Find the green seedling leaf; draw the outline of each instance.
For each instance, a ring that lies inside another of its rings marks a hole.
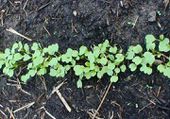
[[[105,65],[107,64],[108,60],[108,59],[103,57],[103,59],[102,57],[99,61],[100,64]]]
[[[142,65],[141,69],[140,67],[140,71],[144,72],[146,74],[150,75],[152,72],[152,68],[149,67],[145,65]]]
[[[113,75],[113,70],[108,69],[107,72],[108,75],[111,76]]]
[[[118,81],[118,77],[119,76],[115,75],[110,78],[110,82],[115,83]]]
[[[5,74],[9,76],[10,77],[12,77],[14,73],[14,69],[10,69],[9,67],[4,67],[3,72]]]
[[[95,68],[95,64],[91,63],[90,64],[90,70],[94,70]]]
[[[120,66],[121,72],[125,72],[126,70],[126,65],[122,65]]]
[[[117,52],[117,47],[115,45],[114,47],[110,47],[109,50],[110,53],[116,54]]]
[[[103,74],[107,73],[108,69],[108,67],[107,66],[103,66],[101,71],[102,71]]]
[[[114,55],[110,54],[109,53],[108,58],[112,61],[114,61],[115,58]]]
[[[126,59],[131,60],[134,58],[135,54],[133,51],[128,51],[126,55],[127,55],[126,58]]]
[[[0,70],[5,63],[5,61],[4,60],[0,60]]]
[[[103,44],[103,47],[109,47],[109,41],[107,40],[105,40]]]
[[[137,65],[141,64],[142,60],[142,58],[138,56],[134,57],[132,61]]]
[[[32,62],[31,64],[30,62],[27,66],[27,68],[28,70],[32,68],[33,66]]]
[[[82,88],[82,82],[80,78],[77,82],[77,88]]]
[[[57,70],[53,69],[54,68],[50,68],[50,72],[49,75],[53,77],[56,77],[57,75]]]
[[[130,70],[133,72],[137,69],[137,68],[136,64],[132,63],[129,65]]]
[[[12,60],[17,61],[18,61],[22,59],[23,57],[20,53],[16,53],[15,55],[14,53],[14,59]]]
[[[37,66],[43,63],[44,59],[42,56],[38,56],[40,57],[35,57],[37,58],[33,59],[33,65],[36,66]]]
[[[0,60],[4,60],[5,58],[5,54],[1,52],[0,53]]]
[[[73,69],[74,70],[76,75],[78,76],[82,75],[84,70],[84,66],[79,65],[75,65]]]
[[[29,49],[30,51],[28,44],[24,44],[24,48],[25,52],[29,53],[30,52]]]
[[[24,56],[23,61],[27,61],[31,59],[31,56],[27,55],[29,54],[24,54],[23,58]]]
[[[87,50],[88,50],[86,46],[81,46],[79,49],[79,54],[80,56],[85,54]]]
[[[57,74],[56,77],[64,77],[65,75],[65,68],[61,65],[60,64],[57,70]]]
[[[73,59],[70,55],[71,54],[63,54],[61,57],[62,62],[64,62],[68,63],[74,60]]]
[[[52,58],[49,62],[49,66],[56,66],[58,63],[58,59],[56,58]]]
[[[11,53],[14,54],[16,49],[18,48],[18,43],[14,43],[11,50]]]
[[[163,73],[163,74],[169,78],[170,78],[170,67],[166,67],[166,68]]]
[[[100,79],[103,77],[104,73],[102,70],[97,72],[97,77]]]
[[[23,48],[23,44],[20,42],[18,42],[18,51],[21,51]]]
[[[73,50],[72,53],[73,58],[74,57],[78,57],[78,51],[77,50]]]
[[[48,46],[47,51],[50,55],[53,55],[58,52],[59,47],[58,44],[55,44]]]
[[[35,51],[39,49],[39,44],[37,43],[33,43],[32,47],[30,48]]]
[[[145,52],[143,56],[144,56],[144,60],[143,63],[145,64],[149,63],[148,64],[152,65],[155,61],[155,56],[150,52]]]
[[[160,40],[164,40],[164,38],[165,38],[163,34],[162,33],[159,37]]]
[[[105,41],[101,46],[101,51],[100,49],[101,53],[105,53],[107,49],[108,46],[109,48],[109,42],[110,41],[106,40]]]
[[[85,73],[90,72],[90,68],[89,67],[85,67],[84,70]]]
[[[12,77],[14,74],[14,70],[13,69],[9,69],[8,73],[6,74],[10,77]]]
[[[7,57],[11,54],[10,51],[10,50],[11,49],[7,48],[6,47],[4,56]]]
[[[29,69],[28,75],[32,77],[34,77],[37,72],[36,70],[32,69],[30,71]]]
[[[157,66],[158,71],[161,73],[163,73],[166,69],[167,68],[163,65],[161,64]]]
[[[19,47],[18,44],[19,43],[14,43],[12,47],[13,50],[17,49]]]
[[[89,63],[94,63],[95,59],[94,54],[91,52],[89,52],[88,55],[88,60],[91,62]]]
[[[34,58],[38,57],[42,55],[40,51],[41,50],[37,50],[33,53],[32,58]]]
[[[118,68],[115,68],[114,70],[116,74],[120,73],[120,68],[116,67]]]
[[[155,48],[155,43],[154,42],[156,39],[153,35],[149,34],[151,35],[146,35],[145,39],[146,41],[146,49],[149,50],[154,50]]]
[[[143,51],[143,47],[142,49],[141,45],[137,44],[139,45],[134,46],[133,49],[134,53],[138,54],[142,52]]]
[[[40,68],[42,69],[38,70],[37,74],[41,76],[47,73],[47,72],[46,68]]]
[[[22,75],[21,77],[21,81],[25,83],[27,82],[30,77],[27,73],[26,75]]]
[[[124,59],[124,55],[122,54],[116,54],[115,58],[116,57],[115,63],[116,61],[116,65],[117,64],[121,63]]]
[[[66,72],[71,69],[71,65],[66,65],[64,68]]]
[[[92,70],[94,71],[92,71],[85,73],[85,75],[86,79],[90,79],[90,78],[95,76],[96,75],[96,71]]]
[[[170,51],[169,39],[167,38],[165,38],[165,39],[159,42],[159,51],[166,52]]]
[[[96,59],[97,58],[98,58],[100,54],[100,48],[96,46],[95,45],[93,52],[93,53]]]
[[[109,63],[108,65],[108,69],[113,70],[115,68],[115,64],[113,63]]]

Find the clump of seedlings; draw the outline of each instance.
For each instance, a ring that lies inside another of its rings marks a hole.
[[[36,75],[40,76],[48,74],[53,77],[64,77],[70,69],[74,70],[76,76],[78,76],[77,87],[80,88],[82,87],[82,79],[91,79],[92,77],[96,77],[100,80],[106,73],[110,78],[110,82],[114,83],[118,81],[120,73],[124,72],[128,69],[133,72],[138,69],[142,72],[149,75],[153,72],[153,66],[157,66],[157,70],[164,75],[170,78],[170,59],[169,55],[170,47],[169,39],[164,37],[163,35],[160,35],[159,39],[157,39],[152,35],[148,34],[145,38],[146,48],[144,48],[139,44],[133,46],[129,46],[128,50],[125,54],[122,49],[116,45],[111,46],[108,40],[106,40],[102,43],[95,46],[90,50],[85,46],[81,46],[78,51],[70,48],[68,48],[66,52],[62,54],[59,52],[59,48],[58,44],[54,44],[49,46],[43,49],[39,43],[33,43],[31,47],[27,44],[23,44],[20,42],[14,43],[11,49],[7,48],[6,47],[5,51],[0,53],[0,68],[2,69],[3,73],[11,77],[14,75],[15,70],[21,67],[25,67],[24,72],[20,78],[22,82],[26,83],[28,79]]]

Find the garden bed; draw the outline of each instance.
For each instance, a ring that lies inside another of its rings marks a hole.
[[[11,47],[15,41],[20,41],[31,44],[35,41],[40,42],[44,47],[54,43],[58,43],[60,47],[60,51],[65,52],[67,48],[78,49],[82,44],[90,48],[94,45],[102,42],[107,38],[111,44],[116,44],[126,50],[130,44],[137,44],[139,43],[145,46],[145,42],[144,38],[146,34],[153,34],[157,36],[163,34],[170,39],[170,11],[169,7],[161,1],[153,0],[137,0],[133,1],[129,0],[116,0],[112,1],[98,0],[83,0],[79,1],[69,0],[38,0],[10,1],[2,0],[0,3],[0,46],[1,46],[0,50],[3,51],[7,47]],[[0,117],[3,119],[7,118],[30,119],[32,118],[37,119],[41,118],[48,119],[52,118],[61,119],[86,119],[90,118],[98,107],[109,84],[109,81],[107,76],[97,81],[97,78],[92,78],[95,80],[87,80],[83,82],[83,88],[79,90],[76,86],[76,82],[78,78],[74,75],[73,71],[70,71],[65,78],[52,78],[48,76],[42,77],[37,76],[29,80],[27,85],[22,85],[21,89],[18,79],[18,71],[14,77],[10,78],[1,73],[0,88]],[[149,76],[139,72],[131,73],[132,72],[127,72],[121,75],[118,83],[112,85],[96,116],[97,118],[112,119],[134,119],[138,118],[141,119],[145,118],[156,119],[168,119],[170,116],[170,80],[159,73],[155,72]],[[71,108],[71,112],[68,111],[57,94],[52,94],[53,89],[62,83],[63,81],[64,83],[59,90],[63,97]],[[6,30],[11,27],[18,32],[32,39],[31,42],[21,37]]]

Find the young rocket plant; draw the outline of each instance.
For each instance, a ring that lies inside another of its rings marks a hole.
[[[13,76],[15,71],[21,67],[23,67],[22,75],[20,78],[22,82],[26,83],[28,79],[36,75],[41,76],[48,74],[53,77],[64,77],[70,69],[74,69],[73,70],[76,76],[78,76],[77,86],[78,88],[82,87],[82,79],[92,79],[92,77],[96,77],[100,79],[105,75],[110,76],[109,80],[114,83],[118,81],[120,73],[124,72],[129,68],[133,72],[138,69],[142,72],[149,75],[153,72],[153,66],[157,66],[157,70],[164,75],[170,78],[170,59],[169,55],[170,47],[169,39],[164,37],[163,35],[160,35],[159,39],[157,39],[152,35],[147,35],[145,38],[146,47],[144,49],[140,44],[129,46],[128,51],[124,54],[123,50],[116,45],[111,46],[109,42],[110,41],[106,40],[102,43],[95,46],[90,51],[86,46],[82,46],[77,50],[73,50],[75,49],[68,48],[66,52],[62,54],[59,52],[59,48],[58,44],[49,45],[49,46],[43,49],[39,43],[34,43],[31,47],[27,44],[23,44],[20,42],[14,43],[11,49],[6,48],[4,52],[0,52],[0,68],[2,69],[3,73],[11,77]]]

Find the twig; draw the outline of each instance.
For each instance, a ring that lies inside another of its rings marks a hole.
[[[68,111],[71,112],[71,108],[66,101],[59,91],[60,90],[56,90],[56,92],[58,96]]]
[[[44,8],[48,6],[51,2],[46,3],[48,4],[43,5],[39,8],[38,9],[37,11],[39,11]]]
[[[13,111],[15,113],[22,110],[26,108],[28,108],[35,104],[35,102],[30,102],[32,103],[27,103],[29,104],[25,105],[20,108]]]
[[[49,36],[51,36],[50,32],[49,32],[45,26],[43,26],[44,30],[46,31]]]
[[[1,110],[0,111],[0,112],[3,116],[4,114],[5,119],[7,119],[8,118],[6,114]]]
[[[166,10],[170,2],[170,0],[165,0],[163,1],[165,5],[165,9],[163,10]]]
[[[161,90],[161,86],[159,86],[158,91],[156,95],[158,97],[159,97]]]
[[[8,29],[5,30],[8,31],[19,36],[24,38],[28,40],[28,41],[32,41],[32,39],[21,34],[12,28],[11,27]]]
[[[114,119],[114,112],[112,110],[111,113],[109,111],[109,119]]]
[[[3,105],[0,104],[0,107],[3,108]]]
[[[162,56],[168,60],[169,60],[169,57],[163,54],[161,54]]]
[[[110,83],[101,101],[95,113],[94,114],[92,119],[96,119],[95,118],[102,105],[109,91],[112,84],[111,81]]]
[[[7,107],[7,110],[10,114],[10,119],[15,119],[15,118],[12,111],[8,108],[10,107]]]
[[[87,115],[88,113],[91,119],[93,116],[93,112],[87,111]],[[97,117],[96,115],[95,119],[102,119],[104,118]]]
[[[112,101],[111,104],[116,104],[114,105],[118,106],[120,113],[117,112],[117,113],[119,117],[119,119],[122,119],[122,114],[123,110],[121,106],[120,107],[120,103],[119,105],[116,101]]]
[[[51,93],[48,97],[48,100],[56,91],[57,90],[65,83],[63,82],[61,83],[56,87],[53,89]]]
[[[59,88],[65,83],[64,82],[60,83],[57,87],[56,86],[48,97],[48,99],[55,93],[57,93],[58,96],[68,111],[71,112],[71,108],[66,101],[59,91]]]
[[[56,119],[53,115],[48,112],[45,108],[43,108],[46,114],[53,119]]]
[[[137,18],[136,18],[132,28],[134,28],[135,27],[139,17],[138,15]]]
[[[32,95],[28,92],[24,90],[23,90],[21,86],[19,86],[18,89],[22,92],[30,96]]]
[[[17,84],[18,82],[17,88],[18,90],[30,96],[32,95],[28,92],[22,89],[22,87],[19,79],[17,77]]]
[[[26,15],[27,17],[28,15],[25,9],[27,5],[28,1],[29,0],[26,0],[25,5],[24,3],[23,9]]]
[[[145,106],[141,108],[138,112],[139,113],[152,104],[154,103],[149,102],[151,103],[149,103]]]
[[[1,26],[3,26],[4,22],[3,18],[5,11],[6,10],[2,10],[1,9],[0,14]]]

